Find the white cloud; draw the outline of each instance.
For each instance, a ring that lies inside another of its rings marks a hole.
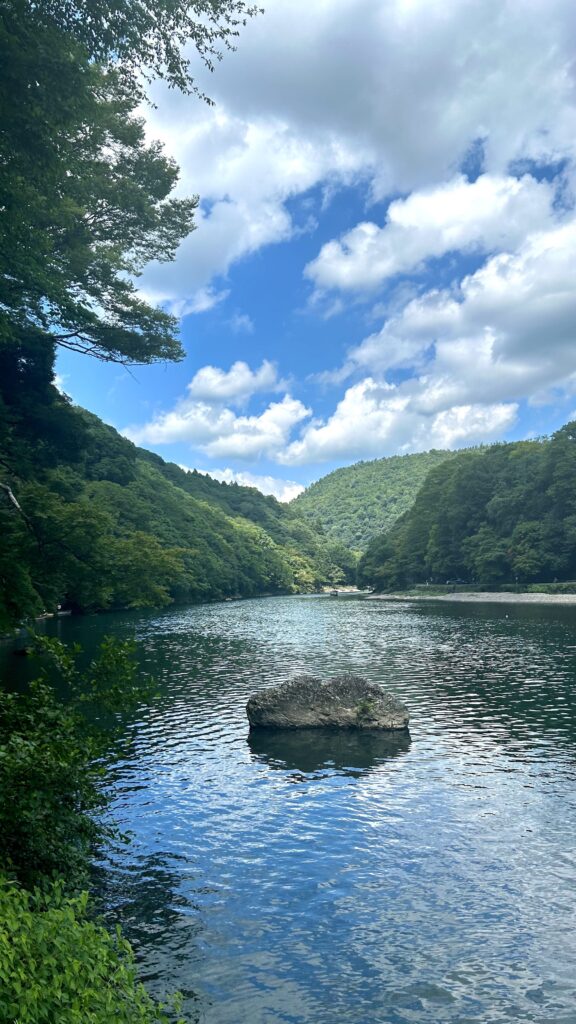
[[[576,292],[573,281],[576,264],[576,218],[564,224],[531,234],[516,251],[493,256],[452,290],[434,290],[408,302],[398,314],[351,352],[336,381],[356,370],[372,374],[349,388],[331,416],[321,423],[311,422],[288,448],[280,461],[291,465],[430,448],[460,446],[503,436],[516,420],[519,401],[527,399],[535,404],[573,393],[576,376]],[[382,383],[386,371],[400,368],[406,371],[403,382],[397,385]]]
[[[264,494],[274,496],[281,502],[288,503],[305,490],[304,486],[294,481],[282,479],[267,475],[259,475],[248,472],[238,472],[230,468],[212,469],[206,471],[200,471],[219,481],[229,483],[237,483],[243,486],[254,487]],[[189,467],[181,467],[186,469]]]
[[[576,261],[576,218],[568,222],[530,235],[516,251],[494,255],[452,290],[434,290],[411,300],[377,332],[351,351],[341,374],[362,371],[365,378],[347,389],[331,416],[306,424],[296,439],[293,432],[312,414],[303,403],[287,394],[258,415],[237,415],[228,405],[280,386],[274,366],[266,361],[256,371],[241,362],[226,371],[204,366],[188,388],[188,395],[171,410],[128,436],[156,444],[185,440],[213,458],[257,459],[267,457],[283,465],[300,465],[380,456],[394,452],[467,445],[503,436],[515,422],[520,400],[546,401],[561,388],[573,394],[576,377],[576,291],[573,286]],[[403,383],[393,384],[384,379],[386,371],[403,367]]]
[[[416,274],[426,261],[459,251],[485,258],[484,266],[448,288],[420,292],[422,280],[408,283],[380,313],[387,321],[351,350],[344,365],[314,378],[336,386],[357,375],[331,415],[306,423],[311,411],[288,393],[270,363],[252,371],[244,362],[227,370],[204,366],[178,404],[129,435],[156,444],[182,440],[216,459],[269,457],[285,464],[351,459],[451,444],[467,444],[500,436],[513,425],[519,401],[543,401],[576,377],[575,225],[553,200],[564,182],[575,185],[576,113],[574,102],[576,30],[572,0],[533,0],[520,6],[493,0],[390,0],[384,5],[365,0],[274,0],[263,16],[252,21],[241,34],[238,47],[203,85],[218,103],[213,109],[158,87],[158,109],[146,111],[151,136],[162,138],[182,168],[181,193],[200,192],[203,202],[196,232],[181,245],[175,265],[152,264],[141,281],[147,295],[165,303],[178,315],[209,310],[230,297],[225,277],[232,265],[272,244],[289,241],[322,218],[342,183],[361,184],[374,200],[396,195],[383,225],[370,218],[323,247],[307,271],[318,289],[340,289],[327,297],[332,316],[350,308],[350,292],[375,288],[399,274]],[[474,183],[457,173],[465,155],[481,139],[482,173]],[[530,160],[567,165],[550,184],[525,173]],[[230,330],[250,333],[251,318],[227,310],[222,319]],[[255,412],[246,403],[265,392],[279,391],[284,397]],[[399,384],[383,383],[386,374],[400,369]],[[232,295],[231,310],[243,303]]]
[[[228,322],[231,329],[234,333],[239,334],[243,333],[248,334],[252,334],[254,330],[254,324],[250,316],[246,314],[236,312]]]
[[[561,382],[576,370],[576,291],[574,287],[574,268],[576,264],[576,218],[568,223],[530,236],[516,252],[499,254],[491,258],[475,273],[465,278],[456,292],[432,291],[408,303],[401,313],[387,322],[381,331],[368,337],[349,353],[350,365],[374,373],[401,366],[419,367],[434,383],[429,385],[428,393],[442,393],[442,402],[488,401],[526,397],[534,391]]]
[[[69,378],[69,374],[54,373],[53,383],[57,390],[64,396],[69,397],[69,394],[66,389],[66,383]]]
[[[248,416],[238,417],[231,421],[226,432],[219,431],[217,437],[202,446],[202,450],[209,456],[219,458],[231,458],[252,460],[264,457],[274,458],[285,449],[293,428],[300,422],[310,416],[311,412],[302,402],[285,395],[281,402],[272,403],[258,416]]]
[[[216,108],[203,108],[198,102],[158,87],[153,95],[159,108],[147,111],[151,136],[162,138],[182,168],[181,192],[199,192],[206,205],[198,216],[198,230],[181,246],[175,265],[153,264],[142,278],[145,290],[178,311],[198,309],[211,282],[237,261],[267,245],[291,239],[299,228],[285,201],[319,184],[327,194],[344,181],[366,180],[377,197],[433,186],[452,177],[467,150],[479,139],[483,139],[486,174],[505,181],[510,162],[522,158],[557,161],[575,154],[576,118],[573,101],[576,23],[571,0],[537,0],[520,6],[493,0],[452,0],[449,4],[419,0],[375,4],[372,0],[276,0],[262,16],[251,21],[242,32],[237,53],[227,55],[214,76],[199,79],[217,102]],[[360,235],[352,243],[361,250]]]
[[[414,402],[414,387],[383,385],[370,377],[348,388],[333,414],[324,422],[313,422],[305,428],[300,439],[293,442],[278,460],[285,465],[300,465],[358,458],[379,457],[396,452],[420,451],[436,447],[442,448],[459,447],[498,437],[513,425],[518,407],[511,403],[467,404],[429,413]]]
[[[315,260],[308,264],[304,272],[320,289],[337,288],[344,290],[369,290],[396,274],[417,270],[424,261],[457,250],[491,251],[516,246],[533,230],[547,226],[551,220],[554,189],[549,183],[537,181],[529,175],[519,178],[484,174],[471,183],[461,174],[443,185],[414,192],[407,198],[394,201],[389,205],[385,226],[381,228],[370,222],[360,223],[339,240],[326,243]]]
[[[212,457],[251,460],[274,456],[285,448],[293,428],[311,413],[303,403],[286,393],[280,401],[272,402],[258,415],[237,415],[228,405],[246,400],[257,392],[277,389],[279,385],[273,365],[265,361],[258,371],[251,371],[247,364],[238,361],[227,373],[215,367],[204,367],[197,373],[188,387],[188,395],[177,402],[174,409],[160,414],[147,424],[129,426],[122,432],[136,443],[159,445],[172,443],[185,442]]]
[[[254,121],[227,114],[225,99],[215,113],[212,107],[199,118],[197,105],[194,109],[194,120],[181,122],[183,113],[178,102],[172,107],[173,97],[170,93],[160,111],[148,113],[150,135],[161,138],[182,169],[181,192],[200,192],[207,205],[196,212],[197,229],[179,247],[175,263],[150,263],[139,280],[143,293],[158,302],[166,302],[173,313],[180,316],[210,308],[206,301],[214,295],[216,301],[228,295],[227,291],[213,291],[210,282],[227,272],[232,264],[268,245],[290,240],[301,230],[284,205],[287,199],[304,192],[324,179],[336,176],[344,182],[361,166],[357,157],[349,154],[335,142],[316,143],[302,138],[287,124],[279,123],[276,118]],[[311,223],[308,215],[305,227]]]
[[[276,368],[271,362],[264,360],[260,368],[254,371],[243,361],[236,361],[228,371],[209,365],[202,367],[195,375],[187,389],[191,399],[211,403],[244,402],[258,392],[268,392],[276,390],[283,386],[278,380]]]

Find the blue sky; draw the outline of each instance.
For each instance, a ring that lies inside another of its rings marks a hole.
[[[143,293],[179,316],[187,359],[180,364],[122,369],[63,352],[56,367],[65,392],[137,442],[182,465],[253,484],[284,499],[339,465],[393,454],[542,435],[562,425],[576,410],[576,266],[574,61],[576,29],[572,0],[385,0],[270,0],[265,13],[244,28],[235,53],[228,54],[210,77],[199,67],[198,82],[216,100],[213,107],[153,85],[155,107],[145,110],[150,138],[159,138],[181,168],[180,192],[201,194],[196,230],[181,246],[174,264],[148,266],[139,282]]]

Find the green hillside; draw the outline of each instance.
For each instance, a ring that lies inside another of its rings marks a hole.
[[[429,473],[411,509],[386,533],[373,540],[359,565],[359,582],[382,590],[431,581],[444,583],[448,580],[483,584],[560,582],[576,580],[576,423],[570,423],[547,439],[500,444],[473,451],[461,452]]]
[[[364,550],[373,537],[388,530],[398,518],[410,508],[420,487],[430,470],[453,456],[453,452],[433,450],[428,452],[360,462],[334,471],[310,486],[290,504],[312,524],[322,527],[328,536],[336,539],[356,550]]]
[[[355,559],[349,550],[316,531],[296,510],[250,488],[220,483],[197,473],[189,473],[136,446],[91,414],[70,405],[41,374],[37,390],[18,388],[17,374],[27,360],[14,364],[13,353],[0,348],[0,627],[61,607],[82,611],[162,605],[235,596],[312,591],[324,585],[354,580]]]

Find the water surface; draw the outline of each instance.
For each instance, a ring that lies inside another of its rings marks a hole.
[[[110,917],[120,920],[136,947],[147,979],[157,994],[174,987],[184,990],[188,1014],[203,1024],[433,1024],[576,1023],[575,855],[576,813],[576,723],[575,719],[576,609],[416,604],[314,597],[238,602],[151,614],[101,617],[60,625],[67,637],[93,643],[102,632],[137,636],[145,665],[160,679],[161,698],[137,720],[132,747],[119,755],[113,767],[114,815],[135,837],[129,847],[108,851],[97,876]],[[410,738],[317,735],[249,738],[244,708],[249,694],[301,670],[326,675],[347,670],[359,672],[391,689],[411,706]]]

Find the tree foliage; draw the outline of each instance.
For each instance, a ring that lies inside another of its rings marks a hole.
[[[149,260],[171,260],[181,239],[192,230],[197,197],[177,200],[171,196],[179,172],[156,143],[146,143],[143,120],[135,115],[136,99],[116,68],[95,64],[75,37],[39,15],[44,5],[30,5],[23,0],[13,0],[0,5],[0,44],[3,56],[0,78],[0,102],[2,109],[0,180],[3,208],[0,224],[0,343],[17,349],[27,345],[29,365],[34,347],[37,361],[42,364],[41,347],[50,352],[54,343],[108,360],[132,363],[181,358],[182,352],[176,333],[176,321],[164,311],[143,301],[132,280]]]
[[[135,446],[91,414],[72,407],[51,385],[41,393],[42,402],[32,403],[27,395],[24,409],[7,393],[2,407],[3,387],[0,379],[0,410],[6,411],[1,479],[9,480],[0,491],[0,628],[21,619],[56,609],[58,605],[78,611],[165,605],[171,603],[312,590],[355,578],[355,557],[341,544],[322,535],[300,517],[296,511],[253,489],[220,483],[196,472],[190,474]],[[26,413],[29,407],[43,427],[42,444],[31,446]]]
[[[92,919],[86,891],[76,897],[66,896],[62,884],[57,882],[44,891],[27,892],[0,874],[0,1024],[100,1024],[167,1024],[175,1019],[172,1009],[177,1011],[178,1003],[162,1006],[149,995],[138,978],[133,951],[119,931],[112,934]]]
[[[85,672],[78,671],[79,649],[68,649],[57,640],[36,639],[36,653],[42,658],[39,674],[26,692],[0,691],[0,1024],[54,1024],[109,1024],[110,1020],[132,1024],[167,1024],[175,1018],[171,1007],[158,1005],[138,981],[133,953],[118,929],[111,935],[94,920],[94,911],[86,892],[78,889],[86,883],[93,848],[116,831],[103,823],[100,813],[107,803],[102,790],[104,758],[115,736],[103,714],[133,708],[151,695],[151,684],[137,675],[133,644],[107,639]]]
[[[422,483],[431,469],[453,456],[452,452],[432,450],[428,452],[361,462],[334,471],[310,486],[293,501],[292,505],[310,523],[325,530],[327,535],[358,551],[365,550],[371,539],[389,528],[411,506]]]
[[[138,76],[165,79],[170,86],[187,93],[198,92],[189,55],[191,46],[209,70],[213,70],[215,62],[221,59],[223,49],[233,49],[235,39],[249,18],[260,12],[259,8],[242,0],[129,0],[90,0],[89,6],[79,0],[26,0],[27,13],[46,27],[56,27],[72,36],[85,47],[92,60],[106,65],[112,63],[120,68],[133,87],[138,88]]]
[[[549,439],[495,445],[475,451],[463,452],[431,471],[420,490],[412,507],[386,534],[374,539],[359,564],[359,579],[361,583],[383,589],[425,582],[445,582],[451,579],[495,585],[506,582],[524,583],[575,580],[576,573],[576,423],[569,423]]]
[[[78,668],[78,650],[45,638],[36,638],[35,651],[41,658],[41,669],[26,693],[0,690],[0,869],[30,889],[63,875],[70,890],[84,885],[92,849],[111,833],[109,828],[96,816],[106,803],[101,790],[103,772],[102,759],[113,739],[109,724],[86,714],[87,705],[98,707],[100,713],[132,708],[151,694],[151,684],[138,676],[133,643],[104,640],[98,655],[82,674]]]

